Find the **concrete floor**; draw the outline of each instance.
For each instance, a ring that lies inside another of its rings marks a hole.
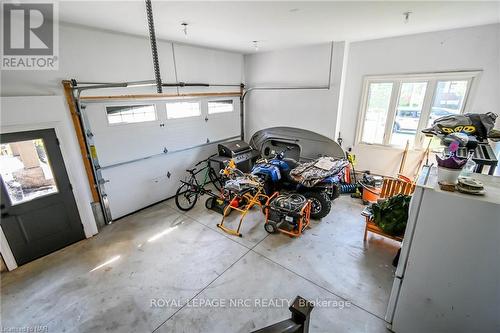
[[[204,200],[200,201],[194,209],[184,214],[176,209],[172,199],[122,219],[105,228],[95,237],[80,242],[1,276],[1,327],[47,326],[47,332],[152,332],[247,332],[289,317],[288,303],[298,295],[314,301],[324,301],[312,311],[310,332],[386,332],[383,318],[391,287],[393,270],[391,262],[399,246],[395,242],[373,235],[363,244],[363,220],[359,214],[363,206],[357,201],[348,197],[342,197],[334,201],[331,214],[313,225],[302,237],[293,239],[281,234],[269,236],[263,228],[263,215],[256,209],[246,218],[242,229],[243,239],[225,234],[216,226],[221,216],[204,208]]]

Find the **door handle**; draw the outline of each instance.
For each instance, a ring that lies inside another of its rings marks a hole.
[[[1,213],[1,217],[4,218],[8,217],[11,215],[7,212],[3,212],[5,213]]]

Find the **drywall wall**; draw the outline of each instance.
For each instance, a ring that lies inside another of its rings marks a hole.
[[[385,175],[393,175],[397,173],[402,155],[402,149],[384,147],[362,146],[354,146],[362,88],[363,76],[369,75],[416,73],[465,70],[482,70],[472,101],[471,111],[484,113],[490,111],[499,113],[500,97],[500,24],[443,31],[376,40],[348,43],[334,43],[332,66],[331,91],[256,91],[251,93],[246,101],[246,134],[251,136],[254,132],[263,128],[280,125],[305,128],[337,140],[338,132],[343,139],[343,145],[345,149],[352,147],[357,155],[359,169],[369,169],[373,172]],[[328,81],[329,60],[327,43],[273,52],[265,52],[245,56],[245,78],[248,86],[270,86],[325,85]],[[422,151],[410,151],[404,174],[413,175],[422,155]],[[500,120],[496,126],[500,127]]]
[[[354,142],[355,132],[362,90],[363,75],[373,75],[413,73],[429,73],[443,71],[472,70],[482,70],[476,93],[472,101],[472,111],[483,113],[490,111],[498,112],[498,107],[500,103],[500,24],[441,31],[400,37],[351,43],[347,69],[347,73],[341,127],[346,144],[351,146]]]
[[[499,113],[500,95],[500,24],[495,24],[476,27],[443,31],[369,41],[357,42],[350,44],[340,129],[344,142],[344,147],[353,147],[357,124],[362,88],[363,76],[370,75],[413,73],[466,70],[482,70],[481,76],[477,84],[471,107],[472,112],[484,113],[490,111]],[[382,149],[360,145],[354,147],[359,163],[358,169],[369,169],[376,173],[387,175],[395,175],[399,167],[399,163],[403,150],[394,148]],[[408,157],[406,173],[411,175],[422,153],[412,151]]]
[[[252,134],[261,129],[276,126],[287,126],[303,128],[317,132],[330,138],[335,138],[335,134],[341,93],[340,89],[342,80],[343,62],[345,55],[345,42],[327,43],[270,52],[257,53],[245,56],[245,83],[249,88],[256,87],[268,87],[327,86],[330,79],[330,90],[293,90],[253,91],[248,94],[245,101],[246,125],[246,135],[250,138]],[[330,77],[330,66],[332,73]]]
[[[1,86],[1,96],[62,95],[61,80],[74,78],[79,81],[98,82],[119,82],[149,80],[154,79],[153,67],[149,40],[146,38],[71,25],[61,24],[59,32],[59,69],[52,71],[2,71]],[[241,54],[178,44],[173,45],[166,41],[158,41],[159,58],[162,80],[169,83],[178,81],[226,84],[240,84],[243,79],[243,58]],[[200,92],[211,91],[239,91],[238,87],[212,87],[195,89]],[[144,87],[133,90],[127,89],[126,93],[137,92],[156,93],[155,87]],[[119,90],[103,90],[98,94],[125,93]],[[170,88],[165,91],[174,93],[175,89]],[[175,55],[176,69],[174,65],[173,51]],[[181,92],[193,91],[185,88]]]

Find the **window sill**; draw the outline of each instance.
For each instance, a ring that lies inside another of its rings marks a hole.
[[[361,142],[355,143],[355,147],[374,148],[384,150],[393,151],[397,150],[400,151],[404,151],[406,147],[402,146],[389,145],[379,144],[373,144]],[[425,148],[419,147],[414,147],[410,146],[408,151],[425,151]]]
[[[405,147],[379,144],[376,144],[362,143],[361,142],[356,144],[355,143],[354,150],[356,150],[356,147],[362,147],[363,149],[370,148],[375,148],[384,151],[398,151],[403,152]],[[442,146],[438,147],[430,148],[430,153],[433,154],[437,154],[441,153],[444,148],[445,147]],[[425,152],[426,148],[422,147],[410,147],[408,152]]]

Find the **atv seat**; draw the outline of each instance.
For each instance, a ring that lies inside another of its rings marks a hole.
[[[299,164],[300,163],[295,160],[291,158],[284,158],[283,160],[287,163],[291,171],[291,169],[293,169],[299,165]]]
[[[283,178],[290,182],[294,182],[290,175],[290,171],[297,167],[299,164],[300,163],[295,160],[290,158],[284,158],[283,160],[288,166],[289,167],[288,170],[281,170]]]

